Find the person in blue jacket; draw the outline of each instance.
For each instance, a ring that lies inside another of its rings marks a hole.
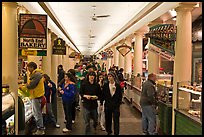
[[[63,86],[59,87],[59,91],[62,95],[62,100],[64,109],[65,119],[67,121],[66,124],[66,128],[63,128],[63,132],[68,132],[72,130],[72,107],[75,97],[75,93],[76,87],[74,82],[72,82],[74,78],[73,74],[69,72],[67,73],[66,73],[64,78],[65,80],[65,82],[61,85]]]

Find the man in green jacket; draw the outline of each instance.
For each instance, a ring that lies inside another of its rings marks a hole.
[[[29,96],[32,102],[32,107],[34,118],[35,118],[37,127],[37,131],[32,134],[36,135],[44,135],[45,133],[44,129],[43,118],[41,109],[41,105],[42,97],[43,97],[45,92],[44,89],[44,83],[42,77],[42,70],[37,69],[37,64],[34,62],[29,62],[27,66],[30,73],[29,79],[27,84],[19,87],[21,90],[26,89],[29,91],[30,95],[31,96]]]

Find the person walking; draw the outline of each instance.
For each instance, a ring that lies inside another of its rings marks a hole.
[[[108,73],[108,83],[105,83],[103,87],[101,98],[101,108],[104,100],[105,100],[105,105],[104,103],[105,111],[105,126],[107,134],[110,135],[112,134],[112,120],[113,118],[114,126],[114,135],[119,135],[120,126],[119,122],[120,112],[120,107],[122,100],[122,93],[121,88],[118,82],[115,81],[116,75],[115,73],[111,71],[111,72]]]
[[[157,134],[156,127],[156,92],[155,87],[156,75],[152,73],[148,75],[148,79],[142,85],[142,90],[141,94],[140,103],[142,111],[142,129],[144,134],[147,135],[155,135]]]
[[[63,65],[59,64],[61,65],[58,65],[58,72],[57,83],[57,87],[58,87],[62,84],[60,83],[64,78],[65,72],[63,68]],[[59,93],[58,97],[61,97],[61,94]]]
[[[105,118],[104,105],[104,101],[102,102],[102,106],[100,106],[100,100],[98,100],[98,119],[101,129],[101,130],[105,131],[105,126],[104,128],[105,124]],[[104,84],[105,80],[104,82],[104,77],[102,73],[99,73],[98,76],[97,81],[100,86],[101,90],[103,89]]]
[[[93,126],[96,131],[96,129],[98,121],[98,114],[97,109],[98,105],[97,103],[97,99],[100,98],[100,94],[101,92],[99,84],[96,81],[96,73],[92,71],[87,74],[87,77],[83,82],[81,86],[80,95],[83,101],[82,103],[83,109],[83,113],[85,124],[85,134],[87,135],[91,134],[90,121],[91,117],[93,120]]]
[[[72,107],[75,97],[75,83],[72,82],[74,78],[73,74],[71,73],[66,73],[64,79],[65,77],[65,84],[64,82],[60,88],[59,86],[59,91],[62,95],[62,99],[64,110],[65,117],[66,123],[66,128],[63,128],[63,132],[68,132],[72,130]]]
[[[56,93],[56,86],[55,84],[50,78],[47,74],[43,74],[43,76],[45,91],[46,102],[47,112],[46,117],[45,119],[46,123],[50,121],[54,127],[55,126],[57,128],[61,127],[60,126],[59,123],[58,125],[55,117],[53,113],[52,107],[52,103],[54,99],[54,97]]]
[[[41,109],[41,105],[42,99],[44,95],[45,92],[43,79],[42,76],[43,72],[41,71],[43,70],[37,69],[37,64],[34,62],[30,62],[27,64],[27,68],[30,73],[29,77],[28,82],[26,85],[22,85],[18,88],[21,90],[28,90],[30,94],[29,98],[31,99],[32,103],[32,109],[34,118],[36,122],[37,130],[32,134],[35,135],[44,135],[45,133],[45,129],[43,121],[43,117]]]

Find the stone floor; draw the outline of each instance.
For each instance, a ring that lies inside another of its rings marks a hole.
[[[124,100],[125,103],[121,105],[120,126],[120,135],[142,135],[141,124],[141,113],[136,109],[129,104],[127,100]],[[62,130],[65,126],[64,119],[64,114],[63,110],[62,101],[60,97],[58,97],[58,115],[58,123],[60,124],[60,128],[58,128],[47,126],[46,129],[46,135],[84,135],[84,128],[85,130],[83,116],[83,112],[82,108],[80,111],[77,110],[75,123],[73,124],[73,128],[71,132],[67,133],[63,133]],[[107,134],[106,131],[101,131],[103,130],[97,129],[95,132],[93,128],[92,130],[92,134],[95,135],[105,135]]]

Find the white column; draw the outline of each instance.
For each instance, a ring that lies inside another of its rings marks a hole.
[[[192,2],[191,4],[185,3],[181,3],[181,6],[180,6],[175,9],[177,13],[177,17],[176,26],[177,26],[176,43],[175,50],[174,67],[173,92],[172,112],[172,133],[174,136],[175,124],[175,117],[174,108],[176,108],[177,99],[176,101],[177,93],[177,82],[186,81],[191,81],[192,65],[192,18],[191,11],[196,3]]]
[[[124,73],[128,73],[131,74],[132,70],[132,55],[131,50],[124,58]],[[126,44],[131,47],[132,39],[132,37],[128,38],[127,37]]]
[[[122,54],[119,53],[119,68],[123,68],[124,70],[124,56],[123,58]]]
[[[118,50],[116,49],[117,45],[118,44],[116,44],[113,49],[114,49],[113,53],[114,51],[114,64],[115,66],[119,66],[119,54],[120,54]]]
[[[51,37],[51,31],[52,30],[48,29],[47,42],[47,56],[43,56],[42,67],[42,71],[43,69],[44,73],[49,74],[47,75],[51,76],[51,58],[52,52]]]
[[[75,64],[74,58],[69,58],[69,68],[67,69],[73,69]],[[70,48],[69,52],[70,51],[69,55],[70,54],[74,51],[74,50]]]
[[[135,32],[134,36],[135,35],[134,51],[134,68],[133,72],[134,76],[137,76],[138,72],[141,76],[142,74],[142,60],[143,44],[143,33],[141,32]]]
[[[15,132],[17,136],[18,134],[18,88],[18,42],[17,33],[18,35],[17,16],[17,3],[15,2],[3,2],[2,5],[2,84],[8,84],[9,86],[9,88],[14,97],[15,101]]]
[[[50,77],[52,81],[56,83],[57,86],[57,74],[58,60],[58,55],[56,55],[52,54],[51,57],[51,76]],[[51,35],[51,44],[53,47],[54,44],[54,42],[57,38],[57,34],[56,36],[53,32]]]
[[[68,53],[69,48],[67,44],[66,46],[66,55],[64,57],[63,62],[64,66],[63,64],[64,68],[64,70],[68,70],[69,58],[69,51]]]

